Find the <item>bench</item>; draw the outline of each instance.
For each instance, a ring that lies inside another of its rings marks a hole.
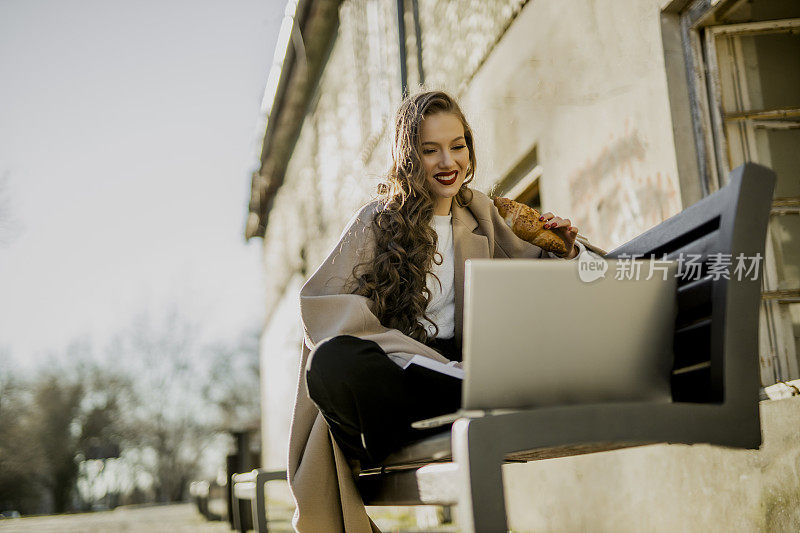
[[[674,336],[674,363],[671,379],[672,403],[631,402],[548,407],[500,413],[485,412],[479,416],[457,419],[450,431],[416,442],[388,457],[380,467],[359,472],[357,483],[366,505],[458,505],[459,525],[463,531],[491,532],[508,531],[501,467],[504,462],[522,462],[596,452],[657,443],[703,443],[747,449],[757,448],[761,442],[759,415],[758,321],[760,297],[760,278],[737,281],[713,274],[708,267],[711,254],[743,255],[748,258],[763,256],[775,175],[770,169],[749,163],[733,170],[725,187],[609,253],[608,258],[640,257],[677,260],[683,254],[700,254],[702,266],[700,279],[687,281],[679,278],[677,292],[678,313]]]
[[[243,533],[249,530],[248,526],[252,524],[254,530],[259,533],[264,533],[268,531],[265,483],[270,481],[287,479],[287,472],[283,470],[269,471],[261,469],[255,469],[250,472],[233,474],[232,479],[232,485],[233,529]],[[243,514],[248,508],[252,514],[252,522],[245,519]]]
[[[227,488],[216,480],[206,481],[207,480],[193,481],[189,487],[189,493],[199,512],[209,521],[218,521],[227,520],[228,505],[227,504]]]

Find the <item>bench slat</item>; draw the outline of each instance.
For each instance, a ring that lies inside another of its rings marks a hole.
[[[397,452],[390,455],[382,462],[382,467],[395,467],[399,465],[412,468],[419,463],[429,463],[435,461],[440,461],[449,460],[451,456],[451,439],[449,427],[443,427],[442,432],[427,438],[410,444]],[[366,473],[371,469],[364,469]]]
[[[453,463],[428,464],[415,470],[361,475],[358,480],[358,487],[366,505],[449,505],[458,502],[459,486],[458,466]]]
[[[674,340],[674,347],[675,361],[674,365],[675,369],[696,365],[696,364],[709,361],[711,338],[711,332],[712,320],[708,318],[686,327],[676,330]]]

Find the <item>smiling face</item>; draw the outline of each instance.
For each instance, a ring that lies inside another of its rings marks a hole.
[[[422,121],[420,127],[420,135],[421,147],[420,159],[424,168],[426,180],[434,196],[434,214],[439,215],[445,215],[449,214],[453,198],[458,192],[466,177],[470,164],[470,155],[465,136],[464,128],[459,118],[455,114],[442,112],[425,117]]]

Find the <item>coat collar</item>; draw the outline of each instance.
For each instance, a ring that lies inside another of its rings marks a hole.
[[[471,233],[473,231],[478,227],[478,221],[472,213],[469,206],[463,207],[459,206],[455,199],[452,202],[451,212],[454,226],[458,223],[465,227],[467,231]]]
[[[490,258],[491,256],[488,238],[481,229],[477,219],[473,214],[471,209],[472,205],[465,207],[461,207],[454,201],[451,208],[453,224],[454,256],[455,263],[454,268],[455,310],[455,335],[457,343],[460,347],[462,339],[465,265],[466,259],[483,258]]]

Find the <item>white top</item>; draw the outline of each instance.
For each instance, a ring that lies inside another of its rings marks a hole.
[[[438,215],[433,216],[432,224],[438,236],[437,251],[443,258],[442,265],[432,264],[432,273],[438,277],[438,281],[429,273],[426,280],[426,285],[431,292],[432,298],[426,310],[426,314],[430,317],[431,322],[423,318],[419,321],[425,326],[430,336],[434,335],[435,330],[433,322],[439,327],[437,338],[450,338],[454,336],[455,330],[454,251],[452,224],[452,214],[442,216]]]

